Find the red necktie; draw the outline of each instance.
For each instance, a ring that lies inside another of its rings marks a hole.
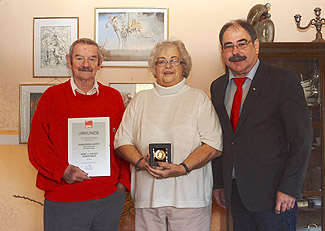
[[[237,89],[234,96],[231,113],[230,118],[233,129],[233,132],[235,132],[236,128],[239,118],[239,114],[241,105],[242,95],[242,86],[245,81],[248,78],[246,77],[242,78],[233,78],[237,86]]]

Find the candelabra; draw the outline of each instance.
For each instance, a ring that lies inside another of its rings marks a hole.
[[[297,28],[298,28],[302,30],[308,29],[311,25],[315,26],[315,27],[317,31],[316,35],[316,39],[311,42],[325,42],[325,41],[322,37],[321,28],[322,30],[322,25],[325,25],[325,20],[324,18],[320,18],[321,11],[322,10],[318,7],[314,9],[314,11],[316,16],[315,19],[311,19],[307,26],[304,27],[300,26],[301,18],[302,17],[300,14],[296,14],[294,17],[296,22]]]

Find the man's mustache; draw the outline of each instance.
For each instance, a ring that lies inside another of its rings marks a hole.
[[[228,59],[230,62],[238,61],[242,61],[247,59],[247,57],[245,56],[236,55],[231,57]]]
[[[89,67],[80,67],[79,66],[78,71],[90,72],[93,72],[93,69]]]

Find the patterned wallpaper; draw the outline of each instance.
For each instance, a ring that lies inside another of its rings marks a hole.
[[[13,90],[6,86],[6,81],[2,80],[0,80],[0,130],[18,130],[19,126],[19,85],[17,85],[17,86],[14,92]]]

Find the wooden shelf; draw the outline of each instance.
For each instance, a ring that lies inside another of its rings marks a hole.
[[[325,130],[324,123],[325,108],[323,105],[325,101],[325,43],[301,43],[297,42],[289,43],[282,42],[280,43],[261,43],[259,58],[266,63],[295,71],[300,81],[309,79],[313,80],[312,84],[314,84],[318,91],[319,94],[311,96],[314,98],[307,97],[306,99],[312,120],[313,132],[313,144],[310,159],[304,184],[304,197],[321,196],[322,200],[322,205],[324,205],[324,191],[325,189],[323,175],[324,177],[325,155],[324,146],[325,138],[323,134]],[[316,207],[311,205],[308,207],[300,207],[298,217],[298,226],[304,226],[315,223],[325,228],[325,219],[323,218],[325,214],[324,206]]]

